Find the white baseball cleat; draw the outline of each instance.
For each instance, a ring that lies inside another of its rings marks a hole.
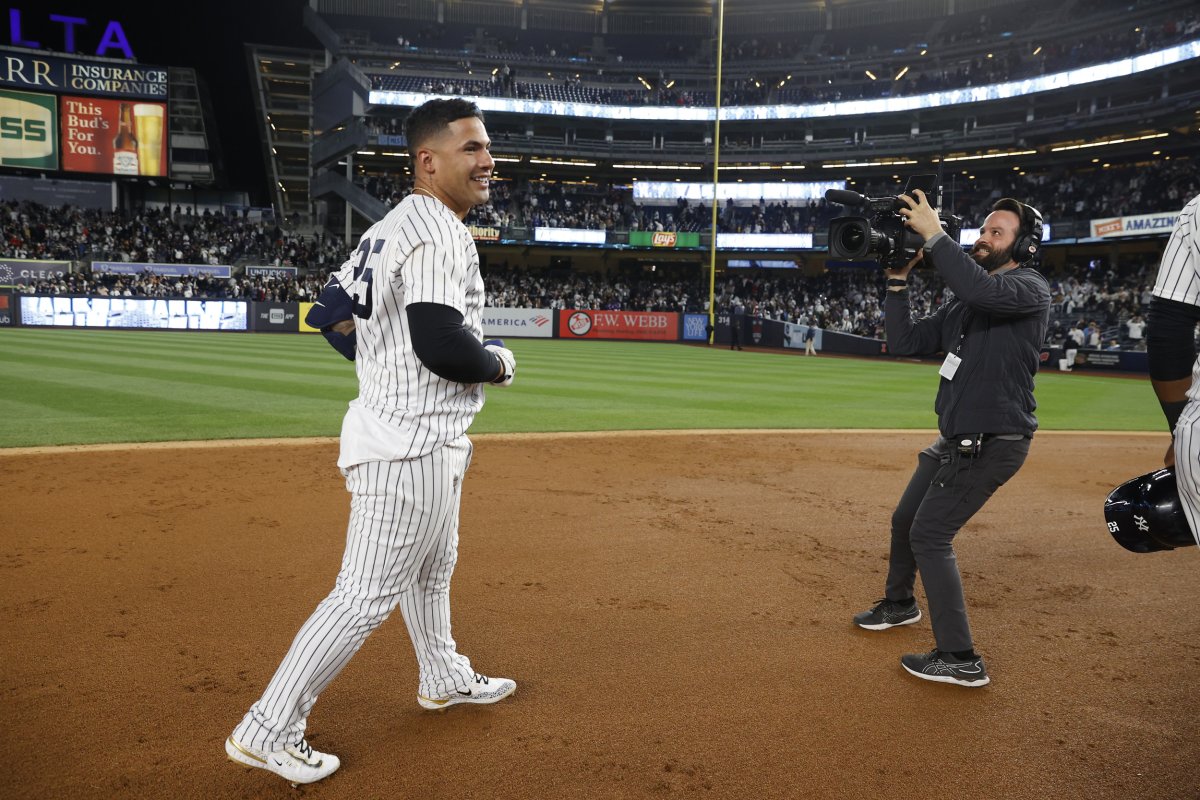
[[[450,695],[442,698],[432,698],[417,694],[419,706],[429,710],[441,710],[454,705],[466,703],[479,704],[488,704],[495,703],[516,692],[516,682],[506,678],[492,678],[476,673],[474,678],[466,689],[461,689]]]
[[[341,763],[337,756],[316,751],[303,739],[298,745],[290,745],[279,751],[260,751],[244,746],[230,736],[225,742],[225,750],[230,760],[246,766],[264,769],[280,776],[294,785],[311,783],[324,779],[337,770]]]

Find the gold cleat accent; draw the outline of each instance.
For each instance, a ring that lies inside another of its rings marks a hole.
[[[266,761],[245,748],[230,736],[228,741],[233,747],[244,755],[265,765]],[[240,763],[230,757],[230,760],[236,763]]]

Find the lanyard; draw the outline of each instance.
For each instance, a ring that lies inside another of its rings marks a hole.
[[[960,327],[960,333],[957,345],[954,350],[955,356],[960,356],[966,338],[968,327],[973,319],[974,313],[970,308],[964,304],[964,311]]]

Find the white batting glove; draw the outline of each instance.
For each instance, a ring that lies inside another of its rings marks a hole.
[[[497,378],[491,381],[492,384],[502,387],[507,387],[512,384],[515,374],[515,357],[512,351],[500,345],[494,344],[486,344],[485,349],[497,356],[503,367],[503,373]]]

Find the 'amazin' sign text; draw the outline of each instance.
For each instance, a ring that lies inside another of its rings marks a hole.
[[[109,55],[110,51],[118,51],[113,55],[132,60],[134,55],[121,24],[115,20],[108,20],[93,55],[102,56]],[[70,53],[77,52],[76,28],[89,28],[89,22],[87,18],[50,13],[48,17],[51,23],[63,25],[63,51]],[[44,46],[39,42],[25,37],[22,28],[22,13],[20,9],[9,8],[9,42],[12,46],[39,49]],[[58,49],[51,46],[46,49]]]

